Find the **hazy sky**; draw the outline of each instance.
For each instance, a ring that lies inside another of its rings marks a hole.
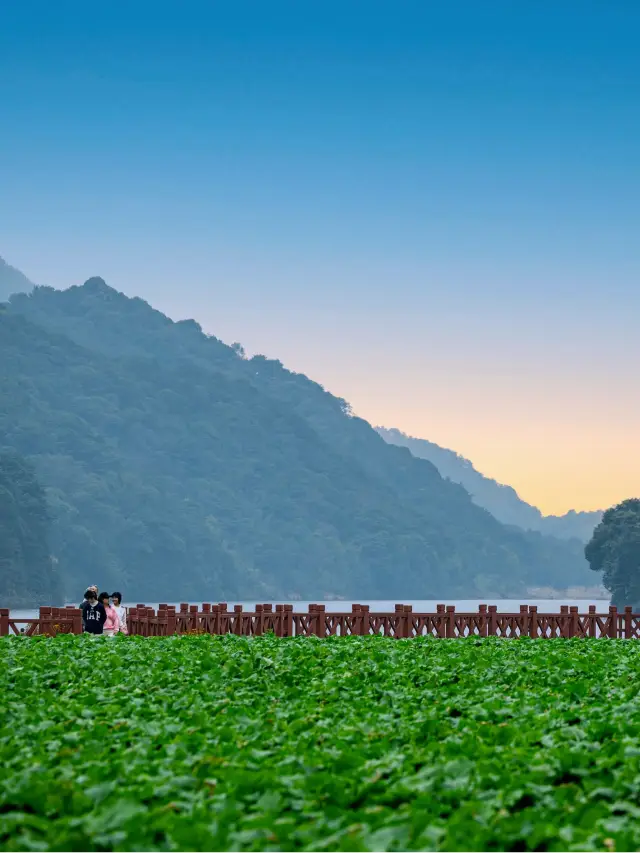
[[[597,508],[640,493],[640,334],[640,50],[640,3],[553,0],[291,1],[174,2],[5,0],[0,6],[0,254],[37,281],[65,287],[97,274],[125,293],[141,295],[176,319],[193,316],[218,337],[279,359],[349,400],[362,417],[449,446],[547,512]]]

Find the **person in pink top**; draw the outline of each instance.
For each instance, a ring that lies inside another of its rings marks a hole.
[[[107,616],[106,620],[104,624],[103,633],[108,636],[113,636],[120,631],[120,620],[117,610],[110,604],[110,597],[108,593],[104,592],[99,595],[99,600],[104,606]]]

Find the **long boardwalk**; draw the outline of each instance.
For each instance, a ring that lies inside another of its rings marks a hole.
[[[380,635],[400,639],[424,636],[439,638],[458,638],[471,636],[512,638],[521,637],[547,638],[597,637],[615,639],[640,639],[640,614],[635,614],[629,606],[622,613],[612,606],[607,613],[597,613],[595,606],[590,606],[587,614],[579,613],[577,607],[562,606],[559,613],[539,613],[536,606],[521,605],[518,612],[500,613],[496,606],[480,605],[477,612],[457,612],[453,606],[439,605],[434,613],[415,613],[410,605],[396,604],[393,612],[372,612],[367,605],[354,604],[350,612],[327,612],[324,605],[311,603],[307,612],[294,612],[291,604],[258,604],[254,611],[244,611],[240,604],[229,610],[225,603],[196,605],[181,604],[179,609],[162,603],[157,610],[140,604],[128,610],[129,634],[148,637],[206,633],[220,635],[257,636],[272,632],[279,637],[308,636],[363,636]],[[9,610],[0,608],[0,636],[24,634],[28,636],[82,632],[81,610],[74,608],[41,607],[37,618],[27,619],[13,618]]]

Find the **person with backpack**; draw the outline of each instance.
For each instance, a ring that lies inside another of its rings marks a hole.
[[[96,592],[92,587],[86,590],[83,603],[81,608],[82,614],[83,628],[84,632],[96,635],[102,635],[104,630],[104,626],[107,619],[107,614],[104,605],[98,601],[98,597]]]

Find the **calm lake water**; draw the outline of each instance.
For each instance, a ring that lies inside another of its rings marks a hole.
[[[437,604],[442,603],[455,606],[459,612],[477,611],[479,604],[496,605],[499,612],[518,612],[521,604],[536,605],[539,612],[559,613],[561,605],[578,606],[580,613],[586,613],[589,605],[595,605],[600,614],[608,611],[609,599],[564,599],[560,600],[546,599],[474,599],[472,600],[460,600],[438,601],[434,600],[376,601],[360,600],[356,603],[369,605],[371,611],[384,612],[393,611],[396,603],[410,604],[415,612],[435,612]],[[295,612],[306,612],[310,603],[324,603],[327,612],[342,612],[351,610],[352,601],[330,601],[322,602],[296,601],[291,603]],[[12,610],[11,615],[15,618],[35,618],[38,614],[37,610]],[[254,611],[256,602],[226,602],[231,610],[234,604],[242,604],[245,610]],[[135,606],[135,602],[124,601],[125,607]],[[157,608],[158,602],[153,602],[148,605]],[[179,608],[179,602],[166,602],[174,605]],[[199,605],[203,602],[190,602]]]

